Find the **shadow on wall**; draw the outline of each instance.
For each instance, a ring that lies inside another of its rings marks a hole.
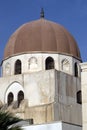
[[[0,64],[0,77],[2,77],[2,66]]]

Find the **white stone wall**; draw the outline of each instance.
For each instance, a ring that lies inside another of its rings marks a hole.
[[[22,73],[30,73],[40,71],[45,70],[45,61],[47,57],[52,57],[54,60],[55,65],[55,69],[58,70],[62,71],[71,75],[74,75],[75,72],[74,67],[75,62],[79,64],[78,65],[79,77],[80,77],[79,65],[80,61],[70,56],[66,55],[59,54],[45,53],[36,53],[32,54],[23,54],[14,56],[3,61],[2,68],[3,72],[2,73],[3,77],[6,76],[14,75],[15,62],[19,59],[20,61],[21,59],[22,67]],[[62,68],[62,62],[63,60],[67,60],[69,64],[69,69],[66,68],[64,71]]]
[[[87,62],[85,63],[80,64],[81,66],[81,71],[82,69],[81,76],[81,82],[82,96],[82,116],[83,126],[83,130],[87,130]]]
[[[64,73],[52,70],[47,70],[49,71],[43,71],[31,73],[28,74],[28,73],[20,75],[14,75],[1,78],[0,79],[0,85],[1,83],[0,90],[0,99],[3,103],[7,103],[7,98],[6,98],[9,92],[15,92],[17,96],[17,92],[20,90],[22,90],[25,94],[25,99],[29,100],[28,101],[29,106],[39,105],[48,103],[52,103],[56,97],[59,99],[55,99],[63,103],[67,104],[67,101],[72,103],[76,103],[76,94],[79,89],[80,91],[80,82],[79,78],[76,78],[68,75]],[[15,100],[17,99],[15,95]],[[68,96],[68,101],[67,99]]]
[[[9,92],[12,92],[14,95],[14,101],[18,99],[17,98],[18,93],[20,90],[24,92],[24,98],[26,102],[27,100],[27,109],[25,106],[23,109],[24,112],[28,114],[24,115],[26,116],[22,116],[21,113],[15,113],[23,117],[28,118],[33,118],[36,124],[37,123],[46,122],[47,118],[51,121],[56,121],[60,120],[78,124],[81,124],[81,105],[76,103],[76,94],[77,92],[80,88],[80,78],[77,78],[71,75],[66,74],[66,73],[51,69],[51,70],[35,72],[31,73],[22,74],[18,75],[14,75],[1,78],[0,79],[0,85],[1,83],[0,90],[0,101],[4,104],[8,103],[7,102],[7,97]],[[48,111],[48,112],[46,111],[47,109]],[[30,111],[31,115],[29,113]],[[51,115],[52,118],[50,118]],[[38,121],[37,119],[38,116]],[[75,116],[74,114],[75,112]],[[44,120],[43,118],[44,116]]]
[[[23,128],[22,126],[23,130],[82,130],[82,127],[78,125],[71,124],[60,122],[56,122],[47,124],[38,125],[34,125],[28,126],[30,125],[27,126],[23,126]]]
[[[37,72],[29,74],[19,75],[15,75],[2,78],[0,78],[0,85],[1,83],[0,90],[0,101],[4,104],[8,103],[7,102],[7,97],[10,92],[12,92],[14,96],[14,101],[18,100],[17,99],[17,95],[20,90],[24,92],[24,100],[25,98],[28,102],[28,105],[29,107],[52,103],[54,101],[55,87],[55,74],[53,70],[51,70],[51,74],[50,75],[50,71],[40,72],[37,73]]]

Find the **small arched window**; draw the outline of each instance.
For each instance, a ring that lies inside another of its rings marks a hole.
[[[62,70],[67,71],[65,72],[69,72],[70,68],[70,65],[68,60],[66,59],[65,58],[62,62]]]
[[[77,92],[77,102],[78,104],[82,104],[82,97],[81,90]]]
[[[18,108],[21,102],[24,98],[24,94],[23,91],[19,91],[18,96]]]
[[[54,69],[54,59],[52,57],[48,57],[45,62],[45,68],[46,70],[53,69]]]
[[[15,74],[21,74],[21,61],[19,60],[18,59],[15,63]]]
[[[8,106],[12,104],[11,103],[13,102],[14,97],[12,92],[11,91],[8,95],[7,102]]]
[[[78,66],[76,62],[74,66],[75,73],[75,77],[78,77]]]

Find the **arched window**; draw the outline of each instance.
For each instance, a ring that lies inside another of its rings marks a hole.
[[[8,106],[12,104],[11,103],[13,102],[14,97],[12,92],[11,91],[8,95],[7,102]]]
[[[19,91],[18,96],[18,108],[21,102],[24,98],[24,94],[23,91]]]
[[[82,99],[81,90],[77,92],[77,103],[82,104]]]
[[[74,66],[75,73],[75,77],[78,77],[78,66],[76,62]]]
[[[19,60],[18,59],[15,63],[15,74],[21,74],[21,61]]]
[[[65,58],[62,62],[62,70],[67,71],[65,72],[69,72],[70,68],[70,65],[68,60],[66,59]]]
[[[48,57],[45,62],[45,68],[46,70],[53,69],[54,69],[54,59],[52,57]]]

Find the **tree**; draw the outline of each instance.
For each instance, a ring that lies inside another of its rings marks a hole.
[[[18,126],[13,127],[12,124],[17,123],[22,120],[16,117],[13,117],[11,113],[5,112],[0,111],[0,130],[23,130]]]

